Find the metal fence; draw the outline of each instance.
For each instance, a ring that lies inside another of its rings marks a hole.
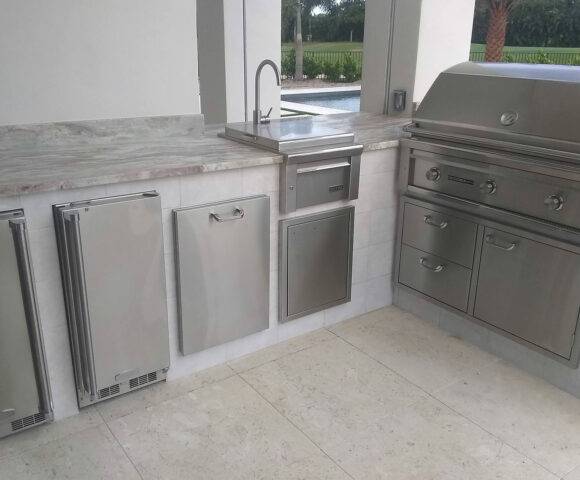
[[[580,52],[553,52],[539,50],[521,50],[504,52],[502,62],[519,63],[544,63],[562,65],[580,65]],[[470,54],[470,61],[477,62],[485,62],[485,51],[472,51]]]
[[[314,59],[320,63],[343,63],[349,55],[357,64],[362,65],[363,51],[330,51],[304,50],[304,58],[309,57]],[[293,54],[294,49],[282,49],[282,62],[289,59]]]

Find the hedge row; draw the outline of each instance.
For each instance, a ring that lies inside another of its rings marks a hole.
[[[347,53],[339,60],[334,61],[324,60],[318,60],[315,56],[305,55],[303,62],[303,70],[304,78],[312,79],[317,78],[322,78],[331,82],[344,82],[351,83],[360,80],[362,75],[362,68],[359,62],[351,55]],[[287,78],[294,78],[295,74],[295,51],[284,52],[282,59],[282,74]]]

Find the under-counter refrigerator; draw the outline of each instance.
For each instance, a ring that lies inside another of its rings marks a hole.
[[[81,408],[113,396],[119,395],[164,379],[169,365],[169,349],[161,203],[159,195],[155,192],[142,193],[76,202],[53,207],[61,265],[61,269],[76,380],[78,403]]]
[[[0,437],[52,420],[52,405],[38,311],[25,217],[22,210],[0,212]]]

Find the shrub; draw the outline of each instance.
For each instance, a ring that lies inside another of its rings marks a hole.
[[[549,55],[544,51],[539,51],[535,56],[535,62],[532,63],[543,64],[552,64],[555,62],[554,61],[550,59]]]
[[[580,66],[580,56],[578,55],[576,56],[575,56],[571,62],[571,65],[574,66]]]
[[[310,79],[314,79],[322,73],[323,68],[321,63],[314,57],[310,55],[305,55],[303,61],[303,71],[304,75]]]
[[[356,81],[361,78],[361,69],[357,62],[353,58],[350,54],[346,54],[343,66],[343,73],[346,82],[351,83]]]
[[[289,51],[284,51],[282,54],[281,67],[282,71],[282,75],[289,77],[293,77],[295,73],[295,53],[294,49]]]
[[[332,82],[338,82],[341,80],[342,72],[343,68],[341,63],[337,61],[338,62],[324,62],[323,67],[323,71],[327,79]]]

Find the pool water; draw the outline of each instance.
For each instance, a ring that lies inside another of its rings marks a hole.
[[[301,94],[282,95],[282,100],[285,101],[323,107],[348,111],[356,112],[360,111],[360,91],[350,91],[348,92],[323,92],[311,93],[300,95]]]

